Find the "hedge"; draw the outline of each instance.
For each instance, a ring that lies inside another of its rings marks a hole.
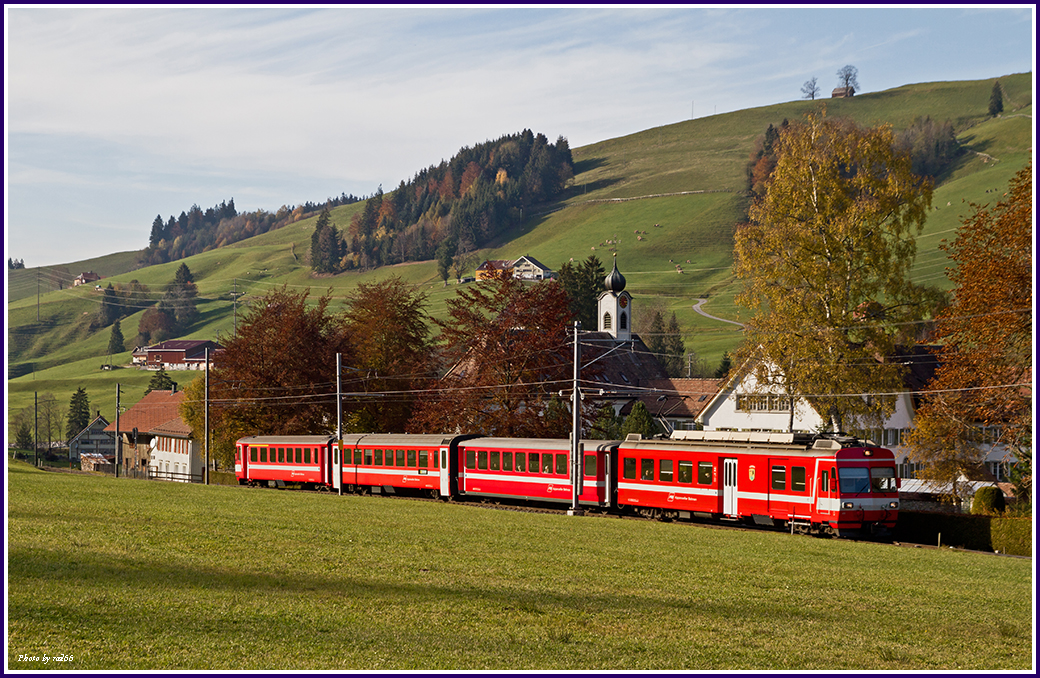
[[[900,511],[893,539],[904,542],[959,547],[973,550],[992,551],[1016,555],[1032,556],[1032,534],[1033,522],[1031,518],[1008,517],[997,515],[947,514],[909,511]]]

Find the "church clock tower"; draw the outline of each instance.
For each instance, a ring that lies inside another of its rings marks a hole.
[[[613,269],[604,280],[605,291],[601,293],[598,299],[598,331],[611,334],[618,341],[627,341],[631,340],[632,299],[630,294],[624,290],[626,283],[624,276],[618,271],[615,253]]]

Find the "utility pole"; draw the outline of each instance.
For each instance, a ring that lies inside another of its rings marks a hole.
[[[582,478],[583,447],[581,443],[581,396],[579,387],[580,365],[580,351],[579,332],[581,325],[580,321],[574,321],[574,352],[572,417],[573,421],[571,440],[572,467],[571,471],[572,485],[572,506],[567,515],[581,516],[585,514],[579,507],[579,496],[581,492]]]
[[[209,347],[206,347],[204,355],[205,359],[204,398],[204,449],[205,455],[204,484],[209,485],[209,381]]]
[[[117,382],[116,387],[116,415],[115,424],[116,428],[115,432],[116,436],[116,440],[114,466],[114,473],[115,477],[118,477],[118,470],[121,453],[122,444],[120,429],[120,386]]]
[[[34,466],[39,466],[38,459],[39,442],[38,429],[38,396],[37,392],[34,392]]]
[[[337,441],[339,452],[335,457],[337,461],[334,470],[336,474],[335,485],[338,489],[338,493],[341,497],[343,492],[342,483],[343,447],[342,432],[342,382],[341,378],[342,372],[342,353],[337,353],[336,371],[337,393]]]

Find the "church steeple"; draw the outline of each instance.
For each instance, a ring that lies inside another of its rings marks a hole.
[[[627,341],[631,339],[631,295],[625,290],[626,280],[617,267],[617,262],[615,253],[613,270],[604,280],[605,291],[601,293],[598,299],[598,331],[611,334],[617,341]]]
[[[604,280],[604,286],[607,291],[618,293],[624,290],[626,283],[624,276],[620,273],[617,267],[617,263],[616,252],[614,255],[613,269]]]

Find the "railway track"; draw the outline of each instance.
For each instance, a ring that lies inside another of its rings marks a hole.
[[[515,504],[481,498],[470,501],[446,501],[442,498],[383,493],[360,493],[350,492],[349,496],[365,496],[366,498],[424,502],[442,504],[449,503],[456,506],[479,509],[554,515],[567,515],[569,508]],[[697,528],[728,531],[787,533],[783,529],[765,526],[711,521],[704,519],[678,520],[662,520],[629,513],[619,513],[594,507],[583,508],[585,518],[672,523],[683,528]],[[842,537],[842,541],[853,543],[866,543],[903,548],[913,548],[931,550],[950,550],[1016,558],[1029,558],[1029,556],[1020,556],[946,546],[924,544],[901,541],[883,541]],[[276,488],[287,491],[329,495],[334,495],[334,491],[327,489],[286,488]],[[813,539],[827,538],[836,539],[831,537],[794,532],[789,536]],[[252,487],[251,489],[269,490],[274,488]]]

